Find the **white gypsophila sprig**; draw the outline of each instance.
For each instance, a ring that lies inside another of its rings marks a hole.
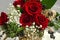
[[[25,32],[24,31],[26,38],[27,36],[27,40],[38,40],[36,39],[40,40],[40,38],[37,32],[35,31],[37,30],[33,25],[29,27],[26,27]]]
[[[18,12],[12,4],[11,3],[8,9],[8,10],[9,22],[15,22],[19,24],[19,18],[21,14],[20,11],[18,14]]]

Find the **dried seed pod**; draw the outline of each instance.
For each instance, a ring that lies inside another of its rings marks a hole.
[[[47,16],[48,10],[43,10],[42,13],[46,18]]]
[[[56,15],[56,11],[54,10],[43,10],[42,13],[45,17],[47,17],[50,21],[54,19]]]

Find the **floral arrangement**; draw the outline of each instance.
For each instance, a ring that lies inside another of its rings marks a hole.
[[[55,3],[57,0],[15,0],[13,3],[13,5],[10,5],[10,8],[8,8],[8,14],[4,13],[6,12],[1,12],[0,15],[0,26],[2,27],[2,31],[3,29],[5,33],[6,33],[7,37],[13,37],[11,38],[18,36],[19,36],[19,39],[22,40],[38,40],[36,39],[40,40],[41,40],[41,39],[44,34],[44,31],[47,27],[48,29],[48,33],[49,33],[51,38],[55,39],[55,36],[52,34],[54,34],[54,30],[58,30],[60,27],[60,14],[54,10],[51,10],[51,8]],[[54,29],[52,29],[53,26]]]

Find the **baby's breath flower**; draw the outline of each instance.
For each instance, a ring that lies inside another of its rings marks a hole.
[[[19,18],[21,14],[20,11],[18,14],[18,12],[12,4],[11,3],[8,9],[8,14],[10,23],[11,22],[17,22],[15,23],[19,24]]]

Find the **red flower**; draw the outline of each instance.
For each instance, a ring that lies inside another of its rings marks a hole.
[[[24,25],[24,28],[27,24],[28,26],[32,25],[33,21],[33,17],[27,14],[22,14],[20,18],[20,20],[19,20],[23,27]]]
[[[1,17],[0,18],[0,25],[4,24],[3,23],[3,21]]]
[[[26,2],[23,6],[24,11],[26,11],[29,15],[33,15],[40,14],[42,10],[42,6],[41,3],[34,1],[30,1]]]
[[[45,29],[48,25],[49,20],[44,16],[41,14],[40,15],[36,15],[36,17],[35,21],[37,26],[38,26],[42,25],[42,29]]]
[[[2,12],[1,11],[1,16],[5,23],[6,22],[8,21],[8,18],[6,17],[8,17],[6,13]]]
[[[24,3],[24,0],[15,0],[13,4],[16,8],[18,6],[16,5],[21,5],[21,7]]]
[[[7,17],[9,17],[5,14],[7,13],[1,12],[0,21],[0,25],[2,25],[9,20],[8,19]]]
[[[41,13],[42,9],[42,5],[39,1],[41,0],[27,0],[27,2],[24,2],[26,3],[22,6],[23,12],[20,18],[20,20],[19,20],[22,25],[22,26],[26,27],[26,25],[31,26],[33,22],[35,22],[37,26],[43,25],[42,26],[41,30],[42,29],[45,29],[48,25],[49,20],[43,15]],[[38,2],[37,3],[37,1],[38,1]]]
[[[40,2],[40,0],[25,0],[28,1],[33,1]]]

